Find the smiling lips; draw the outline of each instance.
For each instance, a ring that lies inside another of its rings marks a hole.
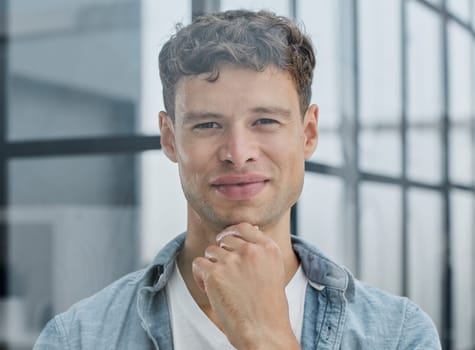
[[[259,174],[247,174],[243,175],[228,175],[222,176],[212,181],[211,184],[215,189],[228,199],[239,200],[249,199],[258,194],[264,187],[269,180],[267,177]]]

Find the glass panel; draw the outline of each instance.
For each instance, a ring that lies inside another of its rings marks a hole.
[[[401,111],[401,84],[400,21],[400,0],[382,1],[364,0],[358,2],[360,18],[358,22],[360,26],[359,47],[360,82],[361,100],[360,104],[361,120],[365,125],[369,123],[385,124],[385,122],[399,123]]]
[[[410,122],[425,120],[435,120],[441,118],[443,100],[441,79],[442,75],[441,57],[440,20],[436,13],[414,1],[408,2],[408,31],[407,35],[408,51],[408,81],[409,85],[408,94],[408,111]]]
[[[475,271],[473,268],[475,265],[474,212],[475,208],[474,203],[474,196],[472,192],[454,191],[451,195],[451,202],[452,206],[451,215],[451,232],[452,254],[453,280],[452,288],[454,329],[455,333],[453,338],[455,342],[455,349],[469,349],[475,347],[475,337],[473,331],[475,328],[475,304],[473,300],[473,292],[475,285]]]
[[[471,46],[472,42],[471,37],[471,33],[463,29],[457,24],[453,22],[449,22],[448,30],[449,40],[449,60],[449,75],[450,79],[449,84],[449,115],[452,121],[457,121],[464,120],[469,121],[471,114],[473,99],[473,92],[472,85],[474,76],[473,75],[471,60],[472,58]]]
[[[140,88],[140,2],[83,1],[63,2],[49,0],[35,3],[32,7],[30,1],[9,1],[9,7],[8,90],[8,140],[70,136],[82,136],[133,133],[135,128],[135,114]]]
[[[470,21],[471,0],[448,0],[447,5],[448,10],[455,16],[459,17],[462,20],[468,22]]]
[[[450,139],[449,137],[450,145],[450,156],[449,160],[450,164],[450,178],[452,182],[468,185],[472,185],[474,182],[474,152],[475,147],[473,143],[471,131],[469,127],[465,128],[461,127],[457,128],[452,127],[450,130]]]
[[[176,164],[168,160],[161,151],[150,151],[136,156],[124,155],[57,157],[12,160],[8,164],[9,199],[11,204],[6,215],[8,230],[8,274],[10,283],[6,298],[0,298],[0,342],[7,339],[11,346],[19,338],[33,342],[44,325],[53,315],[63,311],[75,302],[92,294],[118,278],[150,262],[162,246],[172,238],[186,229],[186,202],[182,193]],[[136,174],[142,174],[139,181]],[[13,310],[7,314],[4,309]],[[32,348],[32,343],[25,347]]]
[[[191,3],[185,0],[179,0],[168,6],[162,2],[159,8],[150,9],[150,1],[144,2],[144,12],[140,1],[79,0],[69,1],[48,0],[34,3],[21,1],[9,1],[8,21],[9,25],[7,86],[7,140],[15,140],[120,135],[142,133],[157,133],[157,114],[162,105],[157,65],[158,48],[171,31],[175,23],[188,16]],[[150,26],[145,15],[143,25],[141,21],[142,12],[154,16],[154,26]]]
[[[344,215],[344,187],[341,179],[336,177],[310,173],[305,173],[305,183],[302,195],[298,203],[298,217],[299,235],[322,250],[325,254],[338,262],[346,265],[350,262],[348,258],[353,252],[347,252],[345,242],[349,239],[344,235],[351,235],[353,232],[345,232],[343,219]]]
[[[325,131],[319,130],[318,144],[317,149],[309,160],[324,163],[328,165],[338,166],[342,164],[343,160],[343,152],[342,148],[341,137],[338,133],[329,131]]]
[[[136,261],[136,210],[133,206],[119,205],[94,205],[74,204],[56,205],[46,204],[31,206],[11,206],[8,213],[8,264],[9,286],[8,295],[2,302],[5,308],[10,308],[11,312],[6,314],[8,319],[4,321],[7,326],[7,341],[12,347],[21,340],[31,342],[35,339],[48,320],[54,315],[65,310],[75,302],[96,292],[116,279],[137,268]],[[34,192],[34,186],[22,183]]]
[[[85,156],[11,160],[8,164],[9,206],[7,219],[8,229],[8,266],[10,285],[5,305],[16,310],[10,314],[7,324],[14,328],[11,334],[37,334],[49,318],[67,308],[75,302],[94,293],[116,279],[137,268],[138,236],[136,178],[136,159],[129,155],[110,156]]]
[[[220,8],[222,10],[237,9],[268,10],[272,11],[279,15],[289,16],[290,11],[289,4],[291,3],[287,0],[221,0],[220,3],[221,3]]]
[[[169,38],[174,31],[176,23],[188,24],[191,20],[191,0],[175,0],[172,2],[167,2],[152,0],[141,0],[141,31],[142,35],[141,54],[141,63],[140,67],[141,71],[140,132],[145,134],[156,135],[159,133],[158,128],[158,114],[164,107],[162,96],[162,86],[159,78],[158,63],[158,54],[162,46]]]
[[[140,257],[141,265],[145,265],[151,262],[160,248],[178,234],[186,230],[187,216],[186,201],[182,191],[177,165],[169,160],[162,151],[149,151],[144,153],[140,156],[141,168],[140,196],[141,200],[140,223],[140,241],[141,245],[140,250]]]
[[[312,102],[319,105],[319,127],[321,131],[318,149],[315,160],[327,161],[333,165],[341,165],[343,161],[341,138],[338,131],[341,120],[341,90],[339,84],[339,76],[341,72],[341,62],[339,40],[341,35],[339,18],[340,14],[340,7],[337,1],[313,0],[304,0],[298,2],[297,20],[304,23],[305,30],[312,39],[316,52],[316,65],[312,87]]]
[[[363,183],[361,187],[361,201],[362,205],[361,220],[361,279],[373,285],[393,293],[398,294],[402,294],[402,248],[401,225],[401,191],[398,186],[370,183]]]
[[[408,146],[409,150],[408,161],[408,175],[412,180],[425,181],[435,183],[441,181],[441,173],[442,169],[441,162],[441,147],[440,134],[437,128],[428,127],[408,130]]]
[[[316,0],[304,0],[298,2],[298,13],[297,18],[305,24],[305,29],[312,39],[316,52],[317,61],[312,88],[313,96],[312,100],[319,105],[319,126],[325,128],[337,128],[340,122],[340,103],[341,93],[339,85],[340,62],[338,40],[340,36],[339,12],[340,8],[337,1]]]
[[[397,176],[401,174],[401,143],[400,134],[395,130],[384,130],[380,131],[376,130],[365,130],[363,129],[360,134],[360,163],[363,170],[371,172],[376,172],[394,176]]]
[[[409,242],[409,297],[415,301],[425,311],[432,317],[440,333],[441,327],[442,285],[443,257],[442,208],[442,199],[439,193],[416,189],[409,190],[409,222],[408,226]]]
[[[77,156],[73,157],[57,157],[25,159],[9,161],[8,172],[9,191],[8,196],[10,204],[15,206],[48,205],[62,205],[66,204],[83,205],[135,205],[137,201],[135,186],[136,177],[135,170],[136,162],[132,156]]]

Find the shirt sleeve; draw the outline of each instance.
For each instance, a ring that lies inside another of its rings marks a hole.
[[[407,300],[405,313],[398,347],[396,348],[399,350],[440,350],[441,348],[440,339],[438,333],[434,324],[430,317],[418,306],[411,301]]]
[[[58,324],[56,318],[50,320],[42,331],[40,335],[34,345],[33,350],[65,350],[70,349],[63,332],[61,332],[61,329]]]

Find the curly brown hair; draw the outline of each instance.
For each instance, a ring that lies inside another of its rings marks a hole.
[[[216,81],[219,77],[219,69],[224,64],[230,64],[259,71],[263,71],[268,65],[274,65],[281,69],[289,72],[295,82],[300,100],[300,106],[302,115],[309,106],[311,95],[311,87],[315,62],[315,56],[311,41],[290,19],[265,11],[254,12],[245,10],[234,10],[198,16],[189,26],[177,25],[177,32],[164,45],[159,55],[159,67],[163,90],[163,94],[165,109],[174,121],[175,97],[176,86],[181,77],[209,73],[207,80],[211,82]]]

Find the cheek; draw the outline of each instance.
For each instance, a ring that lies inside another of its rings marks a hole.
[[[198,184],[201,178],[205,177],[208,172],[207,169],[212,163],[213,152],[209,148],[202,145],[198,145],[195,143],[191,143],[187,144],[180,144],[177,148],[177,157],[180,173],[182,180],[188,183]]]

